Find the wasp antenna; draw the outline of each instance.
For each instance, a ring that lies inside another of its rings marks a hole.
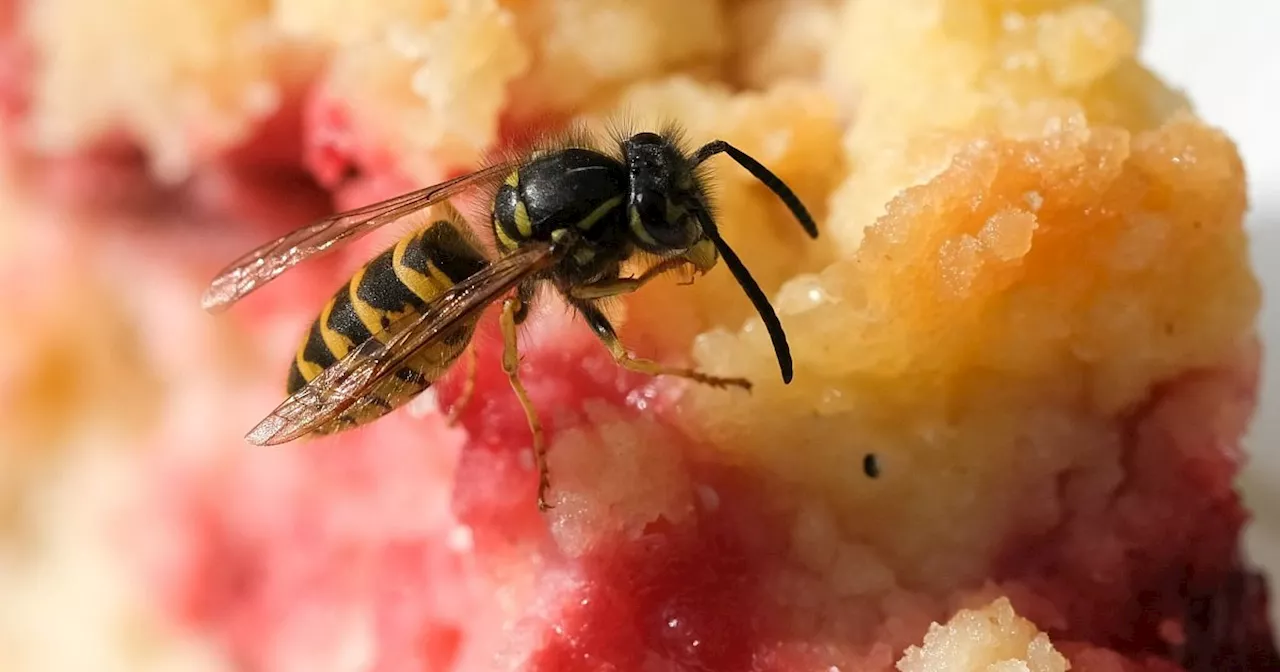
[[[769,334],[778,362],[784,384],[789,384],[793,377],[793,362],[787,338],[780,321],[769,300],[740,259],[720,235],[716,226],[705,213],[698,213],[704,232],[714,245],[739,285],[750,300],[764,323]]]
[[[722,153],[726,154],[766,186],[781,199],[811,238],[818,238],[817,225],[803,204],[790,188],[777,176],[753,158],[723,140],[715,140],[704,145],[695,152],[691,162],[697,166],[713,156]]]

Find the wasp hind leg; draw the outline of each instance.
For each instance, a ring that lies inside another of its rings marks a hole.
[[[545,441],[541,423],[529,397],[519,378],[519,359],[516,329],[520,317],[526,313],[522,302],[517,297],[504,300],[501,317],[501,329],[504,345],[502,360],[503,369],[526,415],[533,439],[533,456],[538,475],[538,489],[537,502],[539,510],[544,512],[551,508],[547,501],[546,496],[549,489],[549,472],[546,459]]]
[[[466,360],[466,376],[460,396],[455,402],[449,412],[446,419],[448,426],[453,427],[457,425],[463,412],[471,401],[475,389],[478,366],[478,355],[473,345],[468,347],[464,356]]]
[[[579,311],[592,329],[619,365],[626,369],[654,376],[674,376],[684,378],[714,387],[723,388],[735,387],[750,390],[752,386],[751,382],[742,378],[731,378],[712,376],[690,368],[668,366],[653,361],[632,356],[621,342],[614,328],[607,318],[593,302],[569,297],[569,303]]]

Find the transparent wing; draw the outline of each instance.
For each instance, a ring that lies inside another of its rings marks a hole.
[[[290,441],[305,435],[359,403],[387,376],[394,374],[406,360],[463,321],[475,315],[521,281],[548,266],[554,257],[551,245],[532,245],[500,258],[476,274],[459,283],[436,299],[421,312],[404,317],[353,350],[287,399],[247,435],[247,441],[257,445],[273,445]]]
[[[509,174],[517,164],[509,160],[457,178],[383,201],[326,217],[291,232],[244,255],[229,265],[216,276],[202,298],[202,306],[209,312],[220,312],[299,263],[307,259],[441,201],[474,186]]]

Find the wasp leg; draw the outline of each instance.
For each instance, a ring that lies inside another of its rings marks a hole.
[[[596,305],[588,301],[579,300],[569,297],[569,303],[580,312],[619,365],[627,369],[655,376],[664,375],[681,377],[718,388],[739,387],[750,391],[752,384],[748,380],[741,378],[725,378],[708,375],[691,368],[671,367],[653,361],[632,356],[620,341],[612,325]]]
[[[686,266],[690,266],[697,270],[697,266],[691,261],[683,257],[673,257],[664,260],[654,265],[645,271],[638,277],[617,278],[588,285],[578,286],[570,288],[569,293],[571,298],[585,301],[622,295],[634,292],[663,273]]]
[[[515,325],[520,325],[524,323],[527,318],[535,296],[537,284],[532,282],[524,282],[517,287],[516,296],[517,306],[514,310],[514,321]]]
[[[474,392],[476,381],[478,365],[478,355],[474,346],[467,347],[466,358],[467,371],[461,394],[452,407],[446,419],[448,426],[452,427],[457,424],[462,413],[470,402]]]
[[[501,328],[504,344],[502,366],[525,413],[532,433],[534,462],[538,472],[538,490],[537,503],[540,511],[545,511],[552,507],[547,504],[546,497],[549,486],[549,473],[546,460],[544,436],[540,421],[529,397],[518,376],[519,359],[516,334],[517,316],[523,310],[519,299],[512,298],[504,301],[501,317]]]

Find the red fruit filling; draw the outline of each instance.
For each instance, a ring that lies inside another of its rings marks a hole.
[[[802,669],[802,664],[885,666],[898,655],[867,638],[891,622],[874,620],[834,641],[818,622],[798,627],[800,608],[766,589],[791,570],[786,529],[793,512],[759,482],[730,468],[689,461],[682,467],[696,491],[692,514],[676,520],[657,517],[636,534],[599,534],[574,558],[560,551],[535,508],[528,425],[497,362],[501,345],[490,319],[477,339],[481,361],[473,400],[461,417],[466,436],[445,429],[435,417],[417,421],[401,415],[364,431],[276,454],[248,452],[220,479],[169,480],[175,489],[166,501],[182,534],[179,570],[170,571],[170,602],[200,627],[222,632],[234,656],[255,669],[281,669],[350,635],[342,618],[373,614],[366,645],[380,670],[465,669],[498,661],[530,670],[667,669],[677,670]],[[1050,632],[1078,670],[1150,670],[1271,669],[1280,662],[1267,630],[1263,584],[1242,570],[1235,544],[1245,515],[1229,485],[1239,459],[1232,449],[1253,402],[1252,371],[1199,373],[1163,386],[1125,422],[1126,482],[1111,502],[1066,501],[1073,510],[1061,527],[1038,539],[1016,541],[995,575],[1022,611]],[[524,353],[522,375],[544,419],[550,441],[585,422],[584,406],[600,402],[633,419],[636,399],[652,399],[653,382],[620,370],[581,324],[536,330]],[[444,409],[457,398],[463,378],[460,368],[438,384]],[[951,595],[924,597],[923,613],[942,618]],[[882,604],[879,619],[900,619]],[[1063,481],[1063,493],[1088,492]],[[678,454],[694,455],[694,446],[674,447]]]

